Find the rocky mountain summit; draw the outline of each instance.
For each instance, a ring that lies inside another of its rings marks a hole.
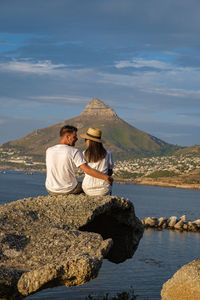
[[[96,277],[101,266],[104,257],[115,263],[122,262],[133,255],[143,234],[143,227],[139,219],[135,216],[133,204],[129,201],[114,196],[98,197],[91,197],[81,194],[82,195],[50,196],[40,196],[36,198],[28,198],[0,206],[0,226],[1,230],[0,239],[0,299],[22,299],[26,296],[45,288],[63,284],[67,286],[80,285]]]
[[[97,98],[93,98],[86,106],[84,110],[80,115],[80,119],[99,119],[106,120],[104,119],[111,120],[119,120],[119,118],[113,109],[112,109],[104,103],[99,99]]]

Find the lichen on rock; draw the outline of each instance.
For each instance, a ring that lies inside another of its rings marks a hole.
[[[90,197],[84,194],[76,195],[40,196],[36,198],[28,198],[0,206],[0,299],[20,299],[41,289],[63,284],[67,286],[80,285],[96,277],[101,266],[103,258],[107,258],[113,262],[117,263],[122,262],[126,259],[132,257],[138,245],[143,233],[143,227],[139,219],[135,216],[133,204],[127,200],[113,196],[95,197]]]

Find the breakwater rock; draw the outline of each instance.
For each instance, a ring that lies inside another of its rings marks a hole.
[[[184,215],[179,218],[176,216],[171,216],[170,218],[162,217],[158,218],[154,217],[147,217],[141,221],[145,229],[146,228],[154,228],[159,230],[162,229],[167,229],[185,231],[200,232],[200,219],[192,220],[194,221],[188,220],[187,220],[185,215]]]
[[[200,298],[200,259],[197,259],[181,267],[173,276],[173,277],[163,284],[162,290],[161,292],[162,300],[199,300]]]
[[[43,288],[64,284],[67,286],[80,285],[96,277],[101,266],[102,258],[107,258],[111,261],[117,263],[122,262],[133,255],[143,234],[143,226],[138,218],[135,216],[133,204],[127,200],[113,196],[95,197],[90,197],[83,194],[77,195],[40,196],[36,198],[28,198],[0,206],[0,299],[20,299]]]

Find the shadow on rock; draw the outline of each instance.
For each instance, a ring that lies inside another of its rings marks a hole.
[[[98,233],[105,239],[111,238],[113,240],[113,244],[110,250],[105,258],[114,263],[120,263],[133,256],[138,246],[141,237],[143,232],[143,229],[138,219],[135,226],[124,224],[119,222],[117,218],[120,214],[121,218],[123,213],[126,220],[127,212],[123,212],[119,210],[113,210],[109,212],[111,213],[102,214],[98,216],[91,222],[84,226],[79,229],[85,231],[94,232]]]

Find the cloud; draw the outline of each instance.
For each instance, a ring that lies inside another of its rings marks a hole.
[[[164,95],[175,97],[184,98],[182,97],[187,98],[200,99],[200,90],[187,90],[183,89],[167,88],[153,88],[148,90],[148,93]]]
[[[136,58],[131,61],[120,61],[115,64],[115,67],[118,69],[130,67],[131,68],[137,68],[137,69],[141,68],[145,68],[158,69],[162,70],[166,69],[167,70],[172,68],[173,66],[172,67],[169,63],[161,62],[163,61],[153,60],[147,60],[140,58]]]
[[[119,0],[92,0],[62,0],[34,1],[20,0],[16,1],[8,0],[0,2],[0,37],[1,51],[0,68],[0,91],[1,113],[11,117],[15,115],[34,118],[37,126],[37,118],[48,115],[52,119],[78,115],[92,97],[98,97],[117,110],[118,114],[137,121],[139,117],[144,117],[144,108],[146,112],[145,117],[150,121],[145,130],[152,128],[152,133],[156,133],[153,127],[149,127],[150,122],[156,119],[175,126],[182,121],[187,126],[182,128],[186,132],[194,112],[198,113],[200,109],[200,90],[199,86],[200,78],[200,42],[199,38],[200,30],[200,20],[199,16],[200,0],[168,0],[164,1],[156,0],[147,1]],[[194,122],[198,123],[198,118],[194,116]],[[134,113],[143,111],[137,117]],[[125,108],[119,108],[122,103]],[[196,129],[196,139],[199,140]],[[174,133],[172,128],[169,133]]]
[[[175,121],[169,122],[165,120],[160,121],[156,120],[150,120],[140,119],[142,120],[137,120],[133,125],[138,128],[169,143],[175,144],[183,146],[187,146],[196,144],[200,144],[199,141],[198,134],[199,136],[200,125],[198,124],[190,124],[190,125],[182,123],[180,124]]]
[[[26,93],[21,97],[33,101],[67,103],[74,103],[79,102],[86,103],[89,95],[91,91],[100,88],[114,89],[113,86],[123,89],[129,89],[147,94],[158,95],[183,99],[200,99],[200,91],[199,87],[200,75],[200,68],[186,67],[181,67],[165,62],[158,60],[149,60],[141,58],[129,61],[121,61],[114,65],[111,73],[106,69],[103,71],[97,68],[81,68],[76,66],[63,64],[56,64],[49,61],[32,61],[31,59],[21,60],[12,60],[0,63],[0,74],[5,81],[5,72],[8,81],[10,77],[16,76],[18,84],[16,87],[15,93],[18,88],[20,93]],[[15,99],[16,95],[9,94],[7,89],[2,83],[1,92],[2,96],[5,89],[5,97],[9,97]],[[81,90],[90,89],[90,92],[83,96]],[[79,85],[79,92],[74,94],[74,87]],[[123,74],[126,67],[131,68],[128,73]],[[33,94],[27,94],[28,90],[31,92],[31,87]],[[20,78],[20,74],[27,77]],[[27,86],[31,86],[26,91]],[[39,75],[39,78],[33,75]],[[26,84],[23,83],[26,79]],[[58,93],[58,86],[60,90]],[[156,66],[154,69],[152,66]]]
[[[40,61],[36,62],[22,61],[12,60],[12,61],[0,63],[0,72],[13,72],[26,73],[42,75],[47,74],[51,75],[51,74],[56,72],[56,74],[62,74],[62,68],[67,67],[63,64],[53,64],[49,61]],[[59,71],[59,72],[56,71],[60,70]]]
[[[74,97],[67,95],[48,95],[44,96],[36,96],[34,97],[30,96],[29,99],[33,101],[37,101],[42,104],[43,103],[58,103],[66,105],[72,104],[74,105],[87,104],[88,102],[88,97]]]
[[[53,0],[44,1],[36,0],[34,2],[27,2],[27,0],[19,0],[15,2],[8,0],[3,2],[1,5],[0,15],[3,23],[6,17],[13,18],[15,23],[17,18],[18,20],[17,29],[21,28],[22,23],[27,23],[29,29],[33,28],[42,30],[41,25],[46,28],[47,25],[58,30],[58,26],[62,24],[65,25],[73,20],[77,22],[86,22],[96,24],[103,26],[104,24],[112,26],[132,25],[143,25],[141,31],[148,24],[150,28],[155,27],[164,22],[166,24],[166,28],[171,28],[174,30],[177,28],[184,28],[193,29],[193,27],[197,28],[199,24],[199,16],[198,14],[200,5],[198,0],[190,0],[190,3],[186,0],[167,0],[163,3],[158,0],[151,0],[151,2],[143,0],[137,1],[128,0],[120,1],[112,0],[108,1],[104,0],[99,1],[97,0],[92,1],[88,0],[83,1],[79,0],[74,1],[70,0],[57,0],[56,2]],[[32,24],[33,18],[37,12],[37,21]],[[160,31],[163,29],[158,27],[156,31]],[[188,19],[191,20],[190,24],[187,24]],[[3,25],[8,28],[10,24]],[[27,28],[23,28],[24,32]]]
[[[133,68],[126,74],[117,72],[107,73],[99,73],[100,77],[99,82],[106,82],[110,84],[133,88],[138,89],[146,93],[157,94],[174,97],[200,99],[200,91],[199,87],[200,75],[200,68],[196,67],[181,67],[174,65],[170,63],[164,62],[157,60],[148,60],[140,58],[129,61],[120,61],[115,64],[115,68],[120,70],[126,68]]]
[[[14,1],[8,0],[0,4],[0,24],[1,32],[14,33],[19,34],[25,33],[57,35],[58,40],[61,36],[71,40],[80,40],[94,43],[97,42],[105,47],[108,44],[118,45],[123,42],[130,45],[143,44],[149,44],[161,49],[172,49],[172,45],[176,45],[175,48],[188,44],[193,45],[199,44],[197,37],[200,32],[200,21],[199,16],[200,4],[198,0],[165,0],[167,1],[153,0],[149,1],[143,0],[139,1],[127,0],[122,1],[110,0],[93,1],[87,0],[78,0],[74,1],[70,0],[60,0],[56,1],[52,0],[45,1],[37,0],[33,2],[25,0]],[[37,21],[34,20],[37,15]]]
[[[183,118],[188,118],[189,117],[194,118],[198,118],[199,120],[200,116],[200,111],[198,112],[189,112],[179,113],[179,115]]]

